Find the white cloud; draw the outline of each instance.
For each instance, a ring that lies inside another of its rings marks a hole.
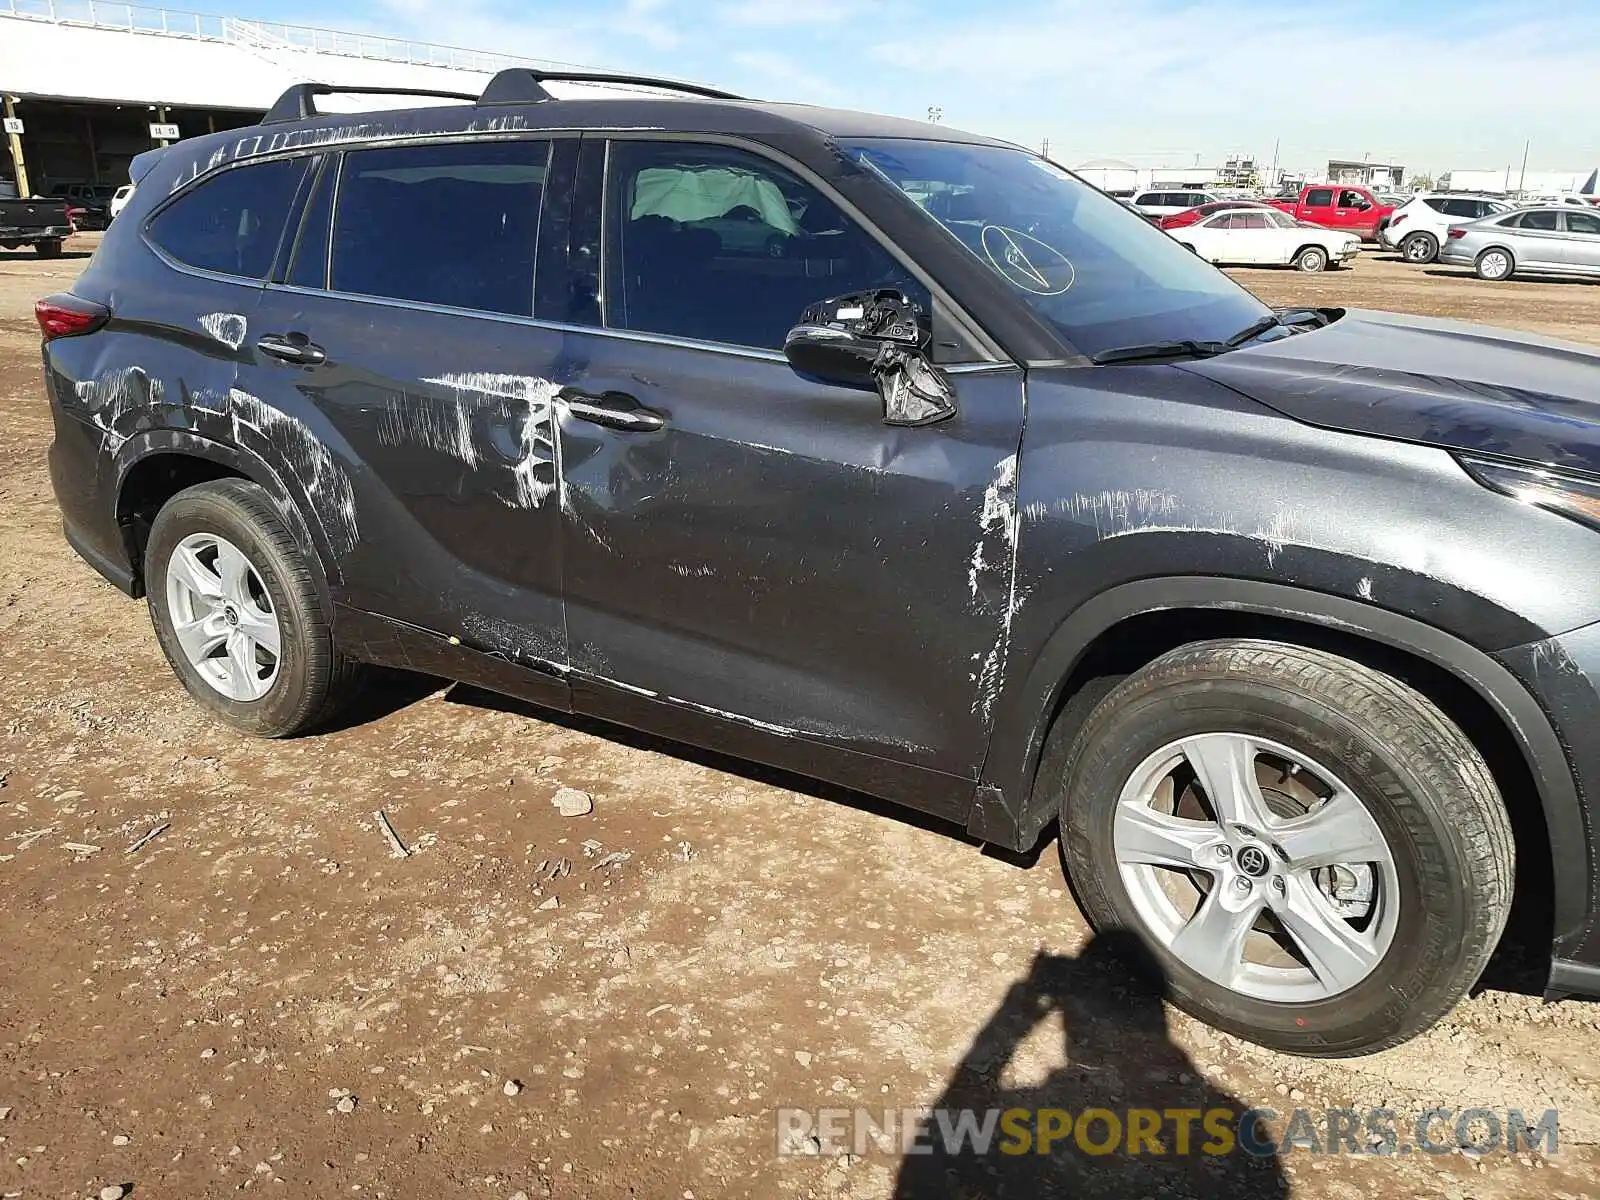
[[[1572,120],[1574,104],[1600,77],[1600,9],[1548,23],[1522,16],[1521,10],[1460,12],[1418,29],[1413,20],[1362,19],[1338,5],[1322,13],[1277,12],[1258,4],[1211,4],[1182,11],[1147,0],[1126,0],[1114,6],[1088,0],[1065,0],[880,43],[872,52],[878,63],[926,88],[936,81],[947,121],[1036,143],[1042,136],[1083,155],[1181,147],[1208,157],[1236,148],[1269,155],[1274,139],[1283,138],[1283,159],[1311,167],[1331,156],[1370,156],[1437,168],[1500,160],[1531,136],[1539,162],[1581,164],[1597,153],[1588,122]]]

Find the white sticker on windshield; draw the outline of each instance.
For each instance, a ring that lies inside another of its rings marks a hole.
[[[1075,280],[1075,267],[1061,252],[1025,232],[990,224],[983,229],[981,241],[986,257],[993,268],[1015,286],[1037,295],[1052,296],[1066,292]]]

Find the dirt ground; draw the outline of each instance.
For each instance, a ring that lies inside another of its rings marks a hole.
[[[286,742],[249,741],[202,718],[162,661],[143,609],[104,584],[63,542],[44,460],[50,437],[30,301],[69,285],[83,258],[0,254],[0,1123],[0,1195],[81,1198],[120,1183],[140,1197],[213,1197],[249,1190],[289,1196],[828,1197],[1230,1193],[1334,1198],[1600,1195],[1600,1004],[1540,1001],[1536,945],[1426,1036],[1385,1054],[1343,1063],[1292,1060],[1217,1034],[1151,1000],[1096,955],[1051,847],[1021,859],[988,853],[947,829],[688,750],[539,713],[439,682],[399,679],[335,732]],[[1252,1171],[1215,1161],[1194,1173],[1152,1161],[1070,1155],[1054,1181],[954,1172],[943,1191],[877,1145],[861,1156],[779,1154],[779,1107],[912,1107],[980,1096],[999,1103],[1119,1106],[1351,1107],[1560,1110],[1559,1152],[1325,1157],[1297,1149]],[[1600,343],[1600,285],[1484,282],[1367,253],[1352,269],[1317,277],[1253,270],[1239,277],[1271,303],[1328,303],[1460,316]],[[563,818],[550,803],[561,785],[593,793],[592,814]],[[372,815],[381,807],[416,853],[394,858]]]

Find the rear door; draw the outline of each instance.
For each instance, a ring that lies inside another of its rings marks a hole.
[[[1299,209],[1295,215],[1300,219],[1327,226],[1335,224],[1334,209],[1335,188],[1311,188],[1306,191]]]
[[[899,285],[928,307],[928,288],[802,168],[752,147],[641,137],[611,142],[605,184],[605,307],[588,318],[605,326],[569,339],[568,351],[584,368],[562,405],[559,449],[568,527],[564,579],[577,708],[584,708],[583,675],[690,711],[718,716],[766,733],[779,754],[807,743],[972,780],[981,766],[989,713],[1005,650],[1023,375],[1009,364],[954,368],[960,413],[943,423],[916,428],[886,427],[877,394],[834,386],[797,375],[781,353],[785,334],[813,301],[874,287]],[[935,314],[935,335],[960,360],[962,340]],[[580,194],[575,216],[594,207]],[[574,236],[579,251],[595,238]]]
[[[1571,266],[1586,273],[1600,273],[1600,213],[1574,209],[1563,214],[1567,236],[1563,246],[1564,255]]]
[[[1551,209],[1536,209],[1522,213],[1516,220],[1515,252],[1518,266],[1560,272],[1570,268],[1565,253],[1565,235],[1560,226],[1561,213]]]
[[[563,335],[533,325],[534,263],[541,239],[563,238],[577,139],[499,138],[349,150],[329,157],[309,202],[284,279],[268,288],[250,326],[238,389],[264,410],[300,472],[308,507],[319,516],[342,603],[451,638],[472,649],[547,673],[548,687],[529,686],[536,699],[564,705],[566,652],[560,592],[560,530],[551,404],[563,363]]]

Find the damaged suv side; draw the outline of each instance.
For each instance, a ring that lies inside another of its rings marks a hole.
[[[193,698],[233,727],[267,737],[312,731],[350,697],[371,663],[428,672],[840,783],[958,823],[976,838],[1024,851],[1057,822],[1073,891],[1094,925],[1135,930],[1153,948],[1175,1003],[1226,1030],[1289,1052],[1340,1056],[1385,1048],[1426,1029],[1474,984],[1502,936],[1514,891],[1549,887],[1553,993],[1600,993],[1590,791],[1600,784],[1600,595],[1600,357],[1584,349],[1479,327],[1336,309],[1276,312],[1077,177],[1018,147],[915,122],[738,99],[657,79],[653,95],[555,98],[544,75],[516,69],[465,103],[347,117],[316,114],[317,85],[292,88],[257,129],[195,139],[135,160],[136,193],[72,291],[40,302],[55,484],[69,541],[104,577],[147,604],[165,655]]]

